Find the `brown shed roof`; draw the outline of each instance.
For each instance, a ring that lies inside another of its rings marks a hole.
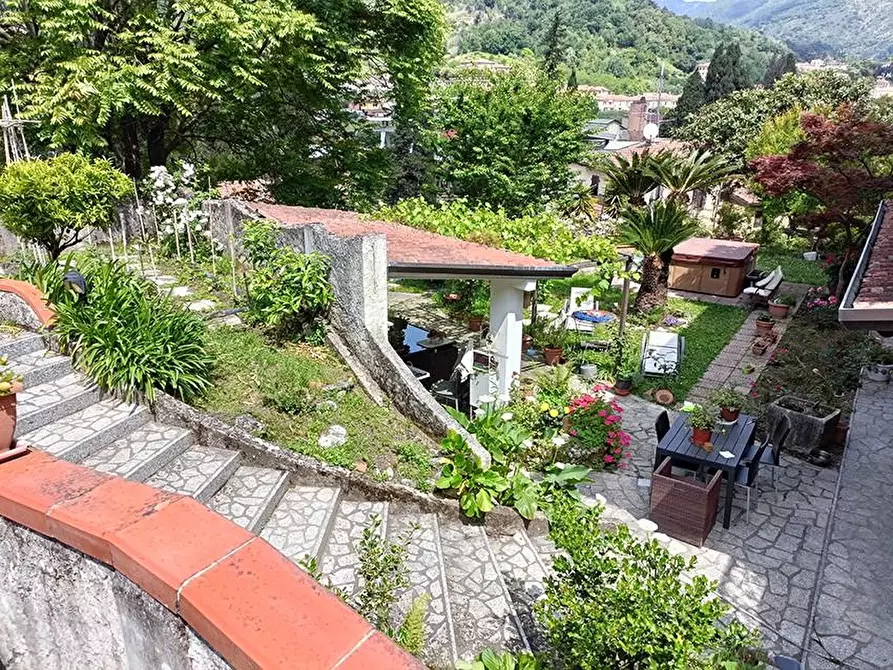
[[[507,251],[395,223],[363,219],[357,212],[250,202],[245,204],[262,215],[290,226],[321,224],[332,234],[347,237],[369,234],[381,234],[387,238],[388,269],[393,273],[457,276],[508,276],[538,278],[566,277],[575,273],[577,268],[530,256]]]

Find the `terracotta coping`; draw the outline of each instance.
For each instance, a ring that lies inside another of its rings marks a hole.
[[[0,292],[5,292],[12,293],[22,298],[35,314],[42,325],[49,327],[55,322],[56,314],[51,308],[49,308],[42,292],[30,283],[24,281],[8,279],[0,279]]]
[[[264,541],[192,499],[54,458],[45,452],[27,451],[22,456],[0,461],[0,515],[65,544],[111,566],[184,619],[202,638],[235,668],[376,669],[420,669],[425,667]]]

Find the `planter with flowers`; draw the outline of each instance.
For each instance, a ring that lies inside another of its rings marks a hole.
[[[797,301],[796,296],[790,295],[780,295],[769,301],[768,310],[771,317],[778,319],[786,319],[788,316],[791,309],[796,305]]]
[[[724,388],[718,390],[712,394],[711,400],[720,410],[720,415],[723,420],[727,422],[733,422],[737,421],[741,410],[746,400],[745,396],[732,388]]]
[[[23,389],[21,376],[16,374],[8,365],[8,357],[3,355],[0,359],[0,452],[12,448],[17,419],[17,409],[16,405],[17,395]]]
[[[716,412],[714,408],[707,406],[695,404],[685,409],[688,415],[688,422],[692,430],[691,442],[695,445],[708,451],[712,451],[712,447],[710,442],[713,430],[716,423]]]
[[[773,329],[775,321],[769,314],[761,314],[755,321],[757,336],[764,336],[769,334]]]
[[[590,392],[571,400],[567,424],[570,437],[570,449],[572,458],[596,467],[612,471],[626,466],[624,460],[630,456],[628,450],[631,440],[629,434],[622,430],[622,407],[614,400],[608,400],[604,393],[606,387],[597,386]]]

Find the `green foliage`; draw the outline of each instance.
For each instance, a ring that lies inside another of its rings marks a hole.
[[[461,508],[466,516],[476,518],[493,509],[500,495],[510,487],[506,477],[493,469],[484,469],[479,459],[471,450],[464,438],[455,431],[450,431],[441,446],[445,456],[440,459],[442,466],[441,474],[436,484],[436,488],[454,490],[458,496]]]
[[[427,615],[427,608],[432,597],[427,593],[422,593],[413,600],[403,622],[394,634],[394,639],[399,646],[415,656],[420,656],[424,650],[426,642],[426,636],[425,623]]]
[[[334,301],[334,294],[328,279],[330,269],[328,259],[318,253],[301,254],[289,247],[276,247],[273,241],[275,234],[269,221],[246,222],[244,245],[253,266],[249,276],[250,314],[253,320],[288,336],[311,336]]]
[[[7,355],[2,355],[0,358],[0,397],[8,395],[14,392],[14,384],[21,384],[23,380],[22,375],[16,373],[9,365],[9,359]]]
[[[619,238],[623,243],[628,244],[644,255],[649,256],[662,254],[698,233],[697,224],[688,217],[684,209],[670,201],[658,201],[643,209],[627,208],[624,213],[619,232]]]
[[[456,665],[457,670],[539,670],[544,667],[533,654],[522,652],[515,654],[508,652],[497,652],[487,648],[477,656],[473,662],[460,662]]]
[[[684,124],[690,115],[698,111],[706,102],[706,90],[703,78],[697,70],[693,70],[686,80],[676,106],[672,113],[672,117],[678,125]]]
[[[582,503],[582,498],[577,486],[587,481],[594,470],[582,465],[567,465],[560,463],[553,463],[546,466],[541,480],[539,484],[540,497],[545,506],[550,505],[563,496],[568,496],[574,500]]]
[[[711,59],[705,82],[705,99],[707,103],[715,102],[735,91],[747,88],[749,84],[747,77],[741,63],[741,51],[737,42],[717,47]]]
[[[828,277],[820,262],[808,261],[803,258],[802,251],[789,249],[777,246],[765,246],[760,248],[757,257],[757,267],[761,270],[769,272],[781,265],[785,280],[796,283],[803,283],[813,285],[823,285],[828,282]]]
[[[800,118],[803,112],[799,107],[795,107],[780,115],[767,119],[763,124],[758,133],[747,145],[744,156],[749,160],[762,156],[787,154],[796,144],[805,139],[805,135],[800,125]]]
[[[712,430],[716,424],[717,418],[716,408],[710,405],[698,404],[693,404],[684,409],[688,416],[688,423],[692,428],[702,430]]]
[[[624,525],[607,532],[599,527],[600,509],[581,506],[570,500],[556,502],[550,512],[550,536],[561,551],[555,556],[554,573],[546,582],[546,597],[537,604],[535,610],[559,667],[592,668],[673,668],[679,670],[708,669],[716,654],[755,644],[754,636],[745,634],[738,624],[722,627],[719,622],[729,608],[714,594],[715,584],[700,575],[683,580],[683,573],[690,573],[696,560],[672,555],[655,541],[643,542],[635,538]]]
[[[52,306],[57,305],[64,301],[73,300],[78,296],[62,282],[65,274],[74,268],[74,258],[73,254],[69,254],[60,262],[52,262],[45,263],[35,258],[25,258],[13,278],[31,283],[42,293],[46,303]]]
[[[202,395],[211,385],[212,360],[205,346],[205,325],[199,317],[172,304],[170,300],[159,295],[155,287],[129,273],[124,264],[98,259],[81,258],[77,269],[87,278],[88,292],[86,301],[63,300],[56,304],[57,318],[55,330],[63,350],[72,356],[72,360],[102,387],[119,393],[127,400],[141,395],[150,401],[154,400],[156,388],[188,401]]]
[[[381,531],[382,519],[378,514],[371,517],[371,522],[363,531],[363,535],[357,547],[359,563],[358,575],[360,587],[352,599],[354,608],[382,632],[391,632],[390,621],[391,611],[397,600],[397,592],[409,586],[408,573],[405,563],[407,549],[418,527],[411,527],[400,535],[395,543],[386,539]]]
[[[867,81],[855,78],[847,73],[832,71],[819,71],[807,74],[788,74],[779,79],[773,89],[749,89],[735,92],[716,102],[705,106],[681,129],[676,132],[677,137],[726,156],[741,166],[748,145],[758,134],[766,121],[796,108],[809,109],[824,107],[833,109],[844,103],[850,102],[864,104],[868,98],[869,86]]]
[[[711,402],[718,407],[733,410],[742,408],[746,401],[746,397],[735,389],[726,387],[715,391],[711,396]]]
[[[438,169],[447,192],[454,196],[467,198],[472,203],[504,209],[509,215],[518,216],[530,211],[542,211],[550,201],[563,197],[571,191],[572,175],[569,164],[582,161],[589,149],[582,132],[583,125],[595,112],[592,99],[573,91],[568,91],[538,70],[517,68],[508,73],[490,75],[483,82],[479,73],[462,75],[438,92],[427,143],[439,158]]]
[[[93,228],[105,230],[110,226],[116,213],[115,206],[132,191],[133,187],[130,181],[106,160],[92,160],[81,155],[64,153],[51,158],[16,162],[9,165],[0,174],[0,221],[15,234],[46,249],[52,259],[56,259],[62,252],[78,243],[81,234]]]
[[[544,39],[543,48],[543,67],[545,74],[551,78],[555,78],[559,68],[564,60],[566,29],[562,22],[560,11],[556,11],[552,21]]]
[[[602,237],[583,235],[552,213],[530,214],[515,218],[508,216],[504,210],[485,206],[473,207],[464,198],[432,205],[419,197],[402,201],[393,206],[381,208],[371,216],[417,228],[563,263],[581,260],[592,260],[600,263],[600,277],[608,283],[619,265],[615,248],[611,241]]]
[[[782,56],[773,56],[768,66],[762,83],[765,88],[772,88],[777,80],[786,74],[797,72],[796,65],[796,57],[791,53],[787,53]]]

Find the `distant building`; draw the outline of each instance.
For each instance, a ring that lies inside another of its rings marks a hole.
[[[814,59],[808,62],[800,62],[796,63],[796,68],[798,73],[806,73],[825,70],[836,71],[843,71],[847,69],[847,64],[834,60]]]
[[[882,77],[878,77],[870,93],[871,97],[876,98],[887,96],[893,96],[893,82]]]
[[[469,58],[461,61],[456,64],[459,69],[470,70],[478,70],[496,73],[501,73],[508,72],[511,68],[509,65],[488,59],[480,58]]]
[[[658,107],[658,101],[662,110],[669,110],[675,107],[680,96],[669,93],[659,94],[655,92],[649,92],[637,95],[627,95],[604,92],[594,92],[590,90],[584,90],[580,87],[581,91],[594,97],[601,112],[629,112],[633,104],[644,97],[649,111],[656,112]]]
[[[707,61],[702,61],[697,63],[695,69],[704,81],[706,82],[707,74],[709,70],[710,62],[709,60]]]

